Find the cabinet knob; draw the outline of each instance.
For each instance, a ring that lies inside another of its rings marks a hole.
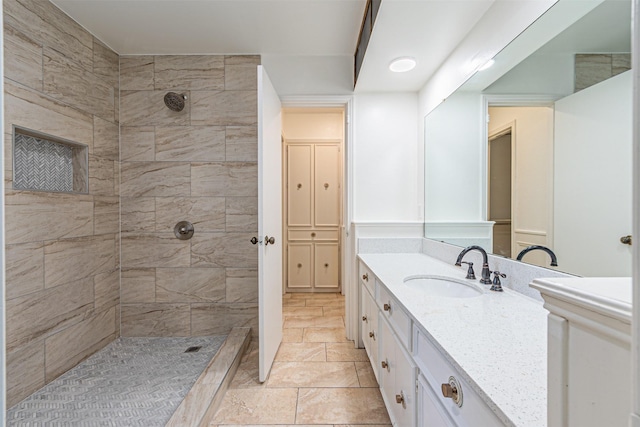
[[[328,189],[329,185],[328,183],[324,183],[324,188],[327,189]]]
[[[325,268],[328,268],[329,266],[328,262],[327,264],[326,262],[324,265]]]
[[[367,273],[363,275],[362,278],[364,281],[368,281],[368,273]]]
[[[297,265],[298,268],[301,268],[302,266],[301,262],[300,264],[299,262]]]
[[[314,233],[313,231],[311,234],[311,237],[315,237],[316,235],[315,231]]]
[[[369,337],[375,340],[375,336],[374,332],[369,332]]]
[[[365,315],[362,316],[362,321],[365,322],[367,321],[367,316]]]
[[[445,398],[451,398],[458,407],[461,407],[463,402],[462,391],[461,385],[458,380],[454,377],[450,375],[448,383],[442,383],[441,388],[442,393]]]
[[[298,189],[301,189],[302,188],[302,184],[300,183],[298,183],[297,186]]]
[[[407,409],[406,408],[406,404],[403,392],[401,390],[401,393],[396,395],[396,403],[401,404],[403,408]]]
[[[385,303],[383,306],[384,311],[389,311],[391,310],[391,306],[390,303]]]
[[[389,365],[387,361],[385,360],[381,362],[381,364],[382,368],[387,369],[389,372],[390,370]]]

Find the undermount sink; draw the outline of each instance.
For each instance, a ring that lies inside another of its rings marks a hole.
[[[430,296],[457,298],[469,298],[479,296],[483,294],[483,289],[471,282],[467,282],[463,280],[438,276],[420,275],[405,277],[404,282],[405,286],[421,291]]]

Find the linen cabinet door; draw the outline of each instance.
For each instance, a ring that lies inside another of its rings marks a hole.
[[[314,284],[316,288],[339,288],[339,248],[337,243],[315,243],[314,253]]]
[[[313,243],[289,243],[288,248],[288,274],[287,279],[289,288],[304,288],[311,289],[312,285],[312,247]]]
[[[299,227],[312,227],[312,214],[313,210],[312,201],[312,145],[287,145],[287,192],[288,226]]]
[[[315,198],[315,227],[339,227],[340,223],[340,156],[339,146],[337,145],[316,145],[314,159],[314,178],[315,182],[314,186]]]

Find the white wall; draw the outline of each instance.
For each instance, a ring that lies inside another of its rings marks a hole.
[[[418,155],[418,139],[417,94],[412,93],[376,94],[358,94],[354,96],[354,116],[353,120],[354,132],[353,187],[354,205],[353,222],[410,221],[420,221],[422,194],[418,194]]]
[[[555,102],[555,106],[554,189],[554,247],[561,269],[583,276],[631,276],[632,248],[619,242],[620,237],[632,233],[632,204],[629,196],[632,191],[632,72],[628,71]]]
[[[352,94],[354,85],[353,80],[353,56],[296,56],[263,54],[261,59],[262,64],[268,72],[275,88],[280,96],[307,95],[337,95]]]
[[[486,218],[482,209],[482,150],[483,146],[482,127],[482,100],[480,94],[460,92],[451,96],[442,104],[428,115],[425,121],[425,221],[480,221]]]

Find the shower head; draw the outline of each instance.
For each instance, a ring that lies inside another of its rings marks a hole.
[[[173,92],[168,92],[164,97],[164,102],[167,107],[173,111],[179,112],[183,110],[185,105],[185,100],[187,99],[186,95]]]

